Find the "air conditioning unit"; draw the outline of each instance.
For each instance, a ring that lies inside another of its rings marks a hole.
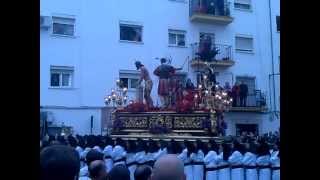
[[[51,25],[51,18],[48,16],[40,16],[40,28],[43,28],[48,29]]]

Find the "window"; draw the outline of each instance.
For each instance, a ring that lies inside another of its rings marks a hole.
[[[239,136],[244,132],[247,132],[249,134],[250,132],[254,134],[254,135],[258,135],[259,133],[258,128],[258,124],[236,124],[236,135]]]
[[[52,34],[56,35],[69,36],[74,36],[75,32],[75,20],[74,18],[56,17],[52,17],[53,25],[53,27]]]
[[[120,24],[120,40],[125,41],[138,42],[142,42],[142,26],[138,25],[122,24]]]
[[[255,77],[243,76],[236,76],[236,83],[237,81],[240,85],[241,83],[242,82],[248,86],[248,95],[253,95],[255,93],[256,87],[255,81],[256,79]]]
[[[280,16],[276,16],[276,21],[277,31],[280,32]]]
[[[247,85],[248,89],[247,99],[246,102],[246,106],[251,107],[255,107],[260,106],[260,103],[258,102],[262,102],[262,98],[261,100],[260,97],[263,97],[258,94],[258,91],[256,87],[256,78],[251,76],[236,76],[236,81],[240,86],[241,82],[242,82]]]
[[[235,0],[234,5],[235,9],[247,10],[251,10],[251,0]]]
[[[236,51],[243,52],[253,52],[253,38],[251,37],[240,36],[236,36],[235,43]]]
[[[57,66],[51,66],[50,73],[50,87],[65,88],[71,88],[72,86],[72,80],[74,71],[73,67]]]
[[[169,35],[169,45],[173,46],[177,46],[184,47],[186,46],[185,34],[187,33],[185,31],[177,30],[169,30],[168,37]]]
[[[138,83],[140,76],[140,75],[139,71],[129,70],[120,70],[119,74],[120,80],[120,86],[121,88],[125,88],[129,89],[134,90],[138,87]]]

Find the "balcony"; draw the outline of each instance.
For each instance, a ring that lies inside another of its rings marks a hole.
[[[260,90],[255,90],[254,93],[248,95],[247,97],[247,101],[246,106],[240,106],[240,101],[238,97],[236,101],[237,104],[233,105],[230,109],[229,111],[232,112],[265,112],[268,110],[266,104],[266,99],[264,94],[260,92],[262,91]]]
[[[192,22],[196,22],[214,24],[228,25],[229,24],[233,21],[233,17],[230,16],[230,3],[225,0],[190,0],[189,14],[191,23]]]
[[[192,54],[191,67],[199,70],[204,68],[208,66],[213,67],[211,66],[218,67],[230,67],[234,65],[236,63],[232,60],[231,51],[231,46],[227,45],[219,44],[215,44],[209,45],[212,43],[208,43],[202,42],[204,43],[195,43],[191,45],[192,50]]]

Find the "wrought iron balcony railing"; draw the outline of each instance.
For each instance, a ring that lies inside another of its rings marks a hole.
[[[213,44],[202,42],[204,43],[197,43],[191,44],[192,52],[192,59],[191,66],[196,68],[197,67],[205,65],[205,64],[226,67],[234,65],[234,61],[232,59],[232,50],[230,45],[217,44]]]
[[[189,12],[190,16],[190,20],[194,22],[217,23],[215,24],[227,24],[232,23],[233,19],[230,14],[230,2],[227,2],[227,0],[190,0],[190,4],[189,2],[190,8]]]
[[[266,97],[261,91],[262,90],[256,90],[252,93],[247,95],[246,102],[245,104],[240,102],[240,97],[237,97],[235,100],[235,97],[233,97],[234,101],[233,101],[234,103],[231,108],[230,111],[249,112],[264,112],[267,110]]]

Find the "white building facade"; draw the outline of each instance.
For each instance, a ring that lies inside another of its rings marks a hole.
[[[228,8],[221,11],[219,1],[214,1],[214,14],[223,13],[214,17],[196,16],[194,4],[199,6],[199,2],[191,0],[136,0],[132,1],[124,0],[93,1],[79,0],[71,0],[67,1],[59,0],[41,0],[40,13],[41,17],[40,46],[40,104],[43,111],[49,112],[48,117],[53,124],[71,126],[75,134],[104,134],[109,117],[108,110],[105,106],[104,99],[116,85],[115,81],[120,78],[124,81],[129,89],[129,99],[134,99],[137,74],[134,61],[139,60],[147,67],[154,83],[152,94],[155,106],[160,103],[157,94],[158,78],[151,73],[161,63],[155,58],[164,57],[172,57],[172,65],[179,67],[183,66],[182,74],[197,84],[197,69],[190,64],[194,56],[194,43],[199,43],[201,33],[212,35],[213,44],[222,45],[221,52],[223,51],[235,64],[215,68],[218,82],[223,85],[227,82],[231,84],[241,80],[247,80],[253,93],[256,90],[265,95],[268,110],[264,112],[227,112],[225,118],[228,127],[227,134],[236,135],[242,128],[255,128],[259,134],[277,130],[280,126],[280,118],[273,112],[280,112],[279,93],[280,89],[279,84],[280,34],[277,30],[276,16],[280,16],[280,0],[262,0],[258,1],[244,0],[235,0],[223,1]]]

